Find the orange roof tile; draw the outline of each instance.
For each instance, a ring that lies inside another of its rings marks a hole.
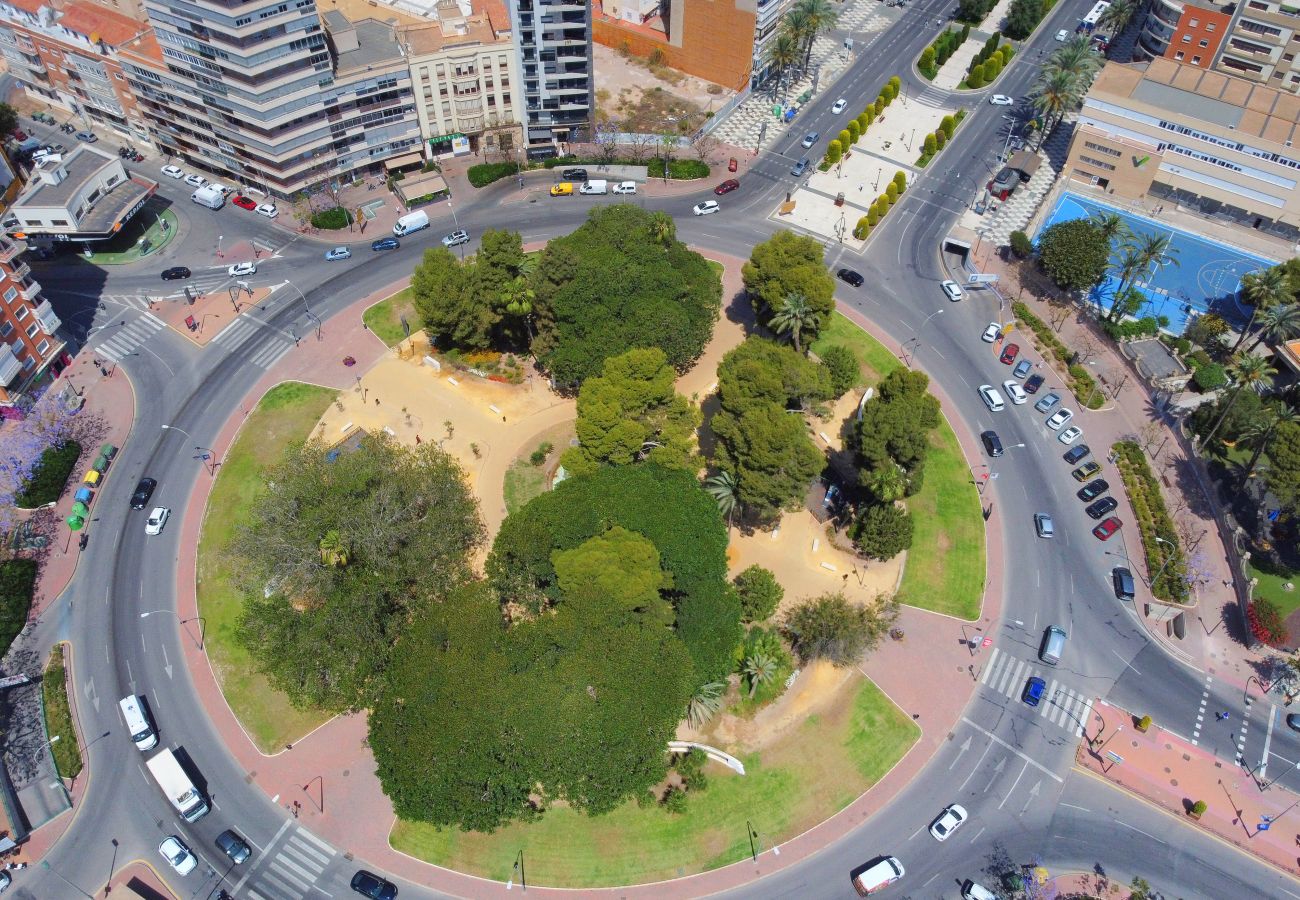
[[[144,34],[118,47],[119,52],[129,56],[134,56],[146,64],[158,65],[164,63],[164,56],[152,30],[147,30]]]
[[[128,41],[147,29],[148,27],[124,15],[99,7],[84,3],[69,3],[64,8],[58,20],[59,25],[71,31],[88,36],[96,36],[110,46],[115,47]]]
[[[43,7],[51,5],[49,0],[5,0],[12,5],[34,15]]]
[[[472,5],[475,7],[481,7],[488,16],[495,31],[509,31],[511,27],[510,18],[505,3],[500,0],[479,0]]]

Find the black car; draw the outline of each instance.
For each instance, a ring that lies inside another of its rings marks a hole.
[[[587,170],[578,168],[564,169],[562,175],[562,180],[572,182],[586,182],[588,178]]]
[[[1109,490],[1109,485],[1106,480],[1099,478],[1086,483],[1077,493],[1078,498],[1086,502],[1091,501],[1100,496]]]
[[[1294,714],[1288,714],[1285,721],[1289,728],[1294,731],[1300,732],[1300,715]]]
[[[182,266],[176,266],[164,270],[161,274],[162,280],[178,280],[190,278],[192,273],[189,268]]]
[[[157,483],[155,479],[144,477],[139,481],[130,501],[131,508],[135,510],[144,510],[156,487]]]
[[[1033,394],[1037,392],[1044,382],[1044,376],[1037,374],[1032,374],[1025,382],[1023,387],[1027,394]]]
[[[1004,449],[999,437],[994,431],[990,430],[982,433],[980,436],[988,455],[995,458],[1003,455]]]
[[[847,268],[842,268],[837,271],[837,277],[852,286],[859,287],[864,283],[864,279],[862,275],[855,271]]]
[[[247,860],[251,854],[251,848],[235,831],[227,829],[218,836],[215,842],[217,847],[236,864],[241,864]]]
[[[401,246],[398,238],[389,236],[379,239],[372,243],[372,251],[381,251],[397,249]]]
[[[376,875],[365,870],[359,870],[352,878],[350,884],[353,891],[373,900],[393,900],[397,895],[397,889],[394,884]]]
[[[1124,567],[1117,567],[1112,570],[1112,581],[1115,594],[1118,599],[1134,599],[1134,581],[1131,571]]]
[[[1080,444],[1068,450],[1062,457],[1069,465],[1074,465],[1090,454],[1090,448],[1085,444]]]
[[[1103,498],[1085,508],[1085,512],[1093,519],[1100,519],[1112,512],[1118,507],[1117,501],[1111,497],[1103,497]]]

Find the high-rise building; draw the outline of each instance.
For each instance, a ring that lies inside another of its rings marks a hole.
[[[594,88],[592,46],[591,0],[516,0],[510,6],[512,27],[519,58],[518,67],[522,84],[524,124],[524,145],[529,158],[536,159],[554,156],[566,151],[564,144],[589,137],[594,115]]]
[[[1300,63],[1296,58],[1300,53],[1300,8],[1273,0],[1250,0],[1215,3],[1208,0],[1153,0],[1142,23],[1136,50],[1137,58],[1164,57],[1183,64],[1212,69],[1293,93],[1300,93]]]

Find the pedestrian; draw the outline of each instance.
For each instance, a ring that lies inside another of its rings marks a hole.
[[[375,399],[375,405],[378,406],[380,405],[380,400],[377,396]]]
[[[415,436],[415,441],[419,446],[422,442],[421,437],[417,434]]]
[[[363,321],[363,330],[367,330],[368,332],[368,323],[367,323]]]

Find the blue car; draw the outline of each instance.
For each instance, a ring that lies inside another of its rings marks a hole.
[[[1023,702],[1032,707],[1038,706],[1045,692],[1045,683],[1043,679],[1035,676],[1028,679],[1027,683],[1022,696]]]
[[[396,249],[400,248],[400,243],[396,237],[385,237],[372,242],[372,251],[382,251]]]
[[[349,248],[345,247],[337,247],[328,251],[325,255],[325,261],[345,260],[351,258],[351,252]]]

